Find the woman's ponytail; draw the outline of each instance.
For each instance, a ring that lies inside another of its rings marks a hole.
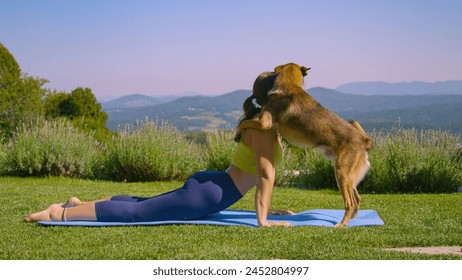
[[[238,123],[237,127],[239,127],[243,121],[251,119],[261,112],[261,106],[255,103],[255,97],[252,95],[245,100],[243,104],[243,108],[244,112],[243,116],[241,117]],[[243,133],[236,134],[234,140],[237,142],[239,142],[241,138],[242,134]]]

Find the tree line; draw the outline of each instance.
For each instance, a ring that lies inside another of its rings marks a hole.
[[[37,77],[32,77],[22,71],[19,65],[14,57],[4,45],[0,42],[0,138],[8,139],[13,137],[20,125],[40,118],[51,119],[65,119],[70,121],[75,127],[84,131],[92,131],[95,138],[99,141],[106,142],[110,140],[112,133],[107,127],[106,123],[108,116],[102,109],[91,89],[87,88],[78,87],[70,92],[53,90],[46,87],[48,80]]]

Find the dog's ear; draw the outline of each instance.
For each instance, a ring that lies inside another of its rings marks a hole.
[[[276,67],[275,67],[274,71],[276,74],[280,72],[281,72],[285,65],[280,65]]]
[[[304,66],[301,66],[301,71],[303,76],[307,76],[308,73],[307,72],[312,68],[308,68]]]

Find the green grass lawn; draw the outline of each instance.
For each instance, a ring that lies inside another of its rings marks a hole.
[[[150,196],[182,186],[180,182],[121,183],[59,178],[18,178],[0,177],[0,207],[2,215],[0,219],[0,259],[9,260],[41,259],[50,260],[87,259],[91,260],[172,259],[307,259],[316,260],[335,259],[379,260],[426,259],[462,259],[460,256],[440,255],[427,255],[385,251],[384,248],[396,247],[447,246],[462,245],[462,216],[460,211],[462,204],[462,194],[374,195],[363,195],[362,209],[376,209],[386,225],[375,227],[357,227],[344,229],[317,227],[266,228],[190,225],[180,225],[137,227],[99,227],[95,228],[73,227],[47,227],[22,222],[24,217],[31,213],[44,209],[51,203],[63,202],[71,195],[87,200],[121,194]],[[314,191],[279,187],[274,190],[272,205],[275,209],[290,209],[296,212],[315,208],[342,209],[343,203],[339,192],[327,190]],[[231,208],[253,210],[253,193],[249,193],[246,197]]]

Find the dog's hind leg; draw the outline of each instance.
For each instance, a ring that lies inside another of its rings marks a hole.
[[[334,226],[338,227],[346,227],[351,217],[356,213],[359,208],[357,197],[355,194],[354,184],[349,178],[341,176],[337,176],[337,183],[341,192],[344,202],[344,206],[345,212],[342,221]]]
[[[343,227],[347,226],[348,222],[351,218],[356,218],[361,200],[358,192],[356,188],[360,174],[361,169],[359,168],[363,162],[362,160],[358,161],[357,152],[345,149],[345,151],[337,155],[334,163],[335,167],[335,174],[338,186],[343,198],[344,202],[345,213],[341,223],[337,224],[336,227]]]
[[[359,159],[355,165],[356,167],[352,169],[352,178],[354,178],[355,182],[353,185],[352,193],[353,193],[354,205],[353,214],[352,212],[351,218],[356,219],[359,211],[360,207],[361,198],[357,190],[357,187],[359,183],[363,180],[366,174],[369,169],[369,162],[367,159],[367,153],[364,161]]]
[[[353,173],[355,178],[355,181],[353,191],[356,202],[357,207],[353,210],[352,218],[356,219],[358,213],[361,200],[360,196],[357,190],[357,187],[359,183],[363,180],[367,173],[370,167],[370,163],[368,159],[368,153],[364,151],[359,153],[358,154],[356,158],[355,165],[353,169]]]
[[[356,187],[354,185],[353,192],[355,203],[354,202],[355,207],[351,216],[351,218],[356,219],[359,211],[361,199]]]

